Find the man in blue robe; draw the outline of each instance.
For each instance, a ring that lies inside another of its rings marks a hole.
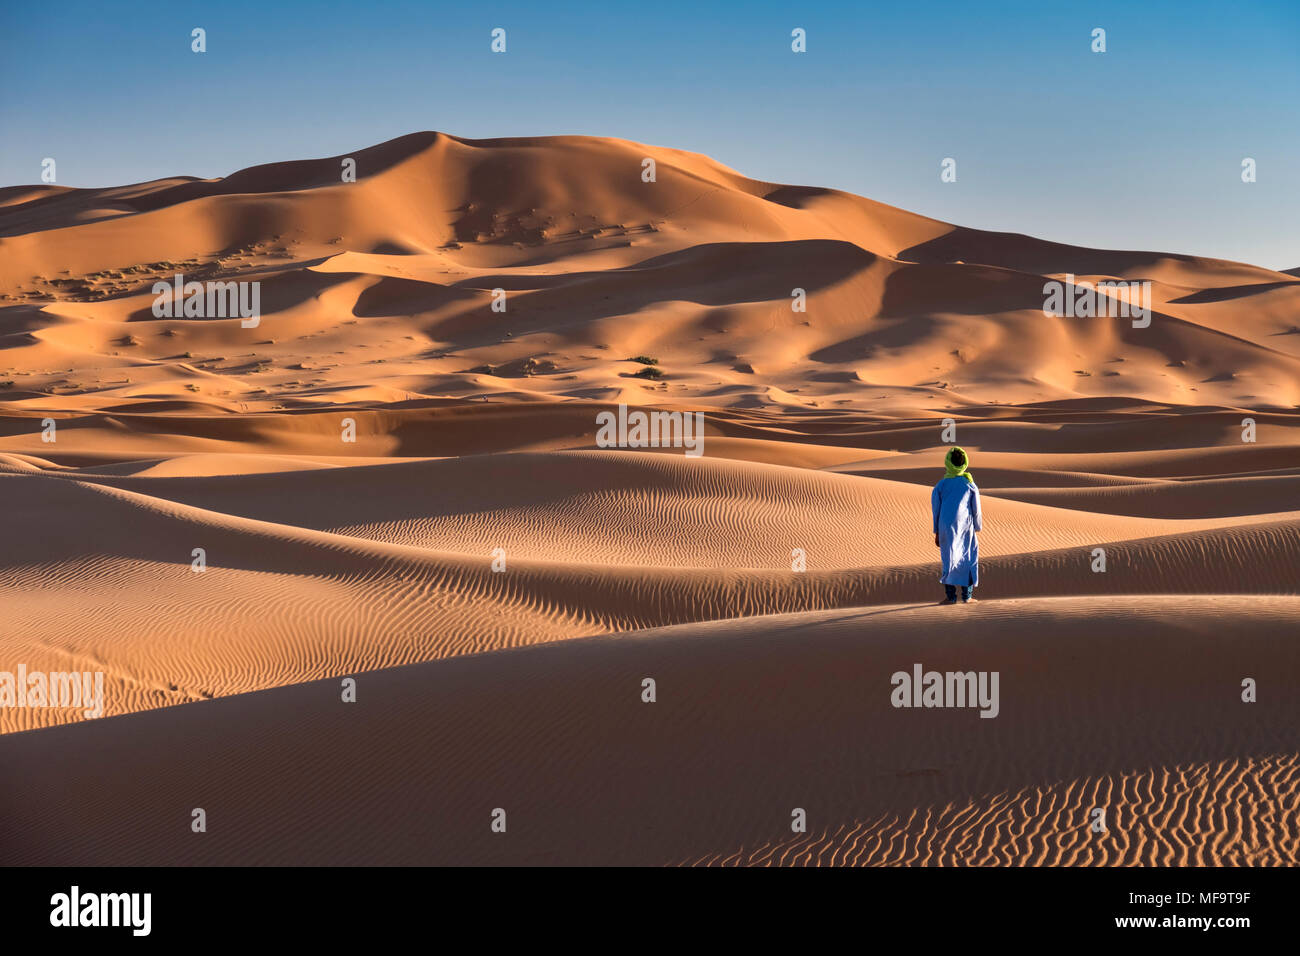
[[[978,543],[976,532],[982,530],[979,491],[968,471],[969,459],[963,448],[953,446],[945,458],[945,477],[936,484],[931,496],[935,545],[940,548],[941,566],[941,582],[945,585],[946,597],[941,603],[954,605],[957,601],[957,589],[960,588],[962,603],[969,603],[972,599],[972,590],[978,583]]]

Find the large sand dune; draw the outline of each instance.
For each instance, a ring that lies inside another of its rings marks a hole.
[[[891,607],[729,621],[583,640],[375,672],[360,677],[356,704],[341,704],[338,680],[299,684],[244,696],[9,737],[1,744],[15,785],[0,796],[11,861],[103,863],[609,863],[1274,864],[1295,861],[1300,842],[1295,824],[1300,702],[1291,690],[1300,673],[1291,599],[1189,597],[991,601],[969,609],[966,627],[953,631],[949,607]],[[1000,714],[986,721],[974,710],[893,709],[890,674],[918,663],[937,669],[1000,671]],[[1247,707],[1238,699],[1240,677],[1259,676],[1261,701]],[[788,825],[796,807],[807,812],[808,833],[794,835]],[[207,812],[208,832],[190,832],[190,814],[196,806]],[[657,680],[658,701],[640,701],[644,677]],[[1091,832],[1094,808],[1107,810],[1107,832]],[[506,811],[506,832],[489,829],[496,808]],[[66,787],[70,767],[95,786]],[[1220,633],[1225,615],[1234,622],[1231,642]]]
[[[339,182],[340,157],[249,168],[220,180],[171,179],[111,189],[0,189],[0,671],[103,672],[105,718],[87,721],[76,708],[0,707],[0,863],[1299,863],[1300,403],[1300,282],[1294,274],[1187,256],[1085,249],[949,225],[841,192],[752,181],[702,156],[628,142],[575,137],[478,141],[422,132],[355,153],[358,182]],[[984,495],[979,602],[942,608],[928,507],[951,419]],[[1001,714],[891,708],[889,675],[911,666],[1001,672]],[[1043,284],[1067,276],[1151,281],[1152,323],[1043,315]],[[155,318],[152,285],[174,277],[260,282],[262,314],[254,329],[233,318]],[[597,448],[597,416],[622,404],[704,415],[704,450]],[[339,702],[344,676],[359,678],[358,703]],[[190,833],[191,808],[209,811],[209,833]],[[1107,808],[1109,833],[1087,829],[1092,808]],[[508,810],[507,834],[488,830],[493,807]],[[640,702],[645,676],[658,680],[659,702]],[[794,807],[808,810],[808,832],[790,832]],[[1259,681],[1258,703],[1241,701],[1242,679]]]

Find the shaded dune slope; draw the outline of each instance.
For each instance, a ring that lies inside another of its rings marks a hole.
[[[971,609],[985,625],[978,634],[941,627],[945,609],[896,607],[737,621],[586,640],[374,672],[359,678],[357,704],[342,704],[336,679],[0,739],[9,781],[0,791],[6,863],[622,863],[832,863],[1054,864],[1293,863],[1300,847],[1295,803],[1300,702],[1287,691],[1300,676],[1296,644],[1280,634],[1296,622],[1294,600],[1198,597],[1004,601]],[[898,709],[890,706],[890,674],[919,662],[929,669],[999,671],[999,716],[989,721],[971,709]],[[1240,703],[1240,680],[1259,679],[1259,703]],[[507,833],[494,835],[488,826],[495,807],[507,811]],[[809,833],[790,833],[792,809],[807,810]],[[190,832],[191,808],[207,811],[208,833]],[[1108,833],[1089,832],[1094,807],[1106,808]],[[641,703],[641,680],[657,680],[657,703]],[[1219,622],[1226,613],[1235,622],[1232,643],[1221,641]],[[72,774],[97,781],[94,789],[67,785]]]

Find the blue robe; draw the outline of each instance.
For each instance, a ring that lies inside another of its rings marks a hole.
[[[978,488],[963,476],[941,479],[931,492],[934,532],[939,538],[941,562],[941,582],[949,585],[973,587],[978,584],[978,543],[976,534],[982,527],[980,504]]]

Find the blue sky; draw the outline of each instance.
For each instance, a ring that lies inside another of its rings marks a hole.
[[[947,221],[1092,246],[1192,253],[1290,269],[1300,261],[1300,1],[1140,2],[681,3],[668,0],[593,3],[279,2],[20,3],[0,0],[0,185],[38,182],[43,157],[56,158],[60,184],[103,187],[173,175],[217,176],[259,163],[344,153],[419,129],[472,137],[573,133],[612,136],[703,152],[755,178],[844,189]],[[209,52],[191,53],[190,30],[205,27]],[[792,28],[807,30],[808,53],[790,52]],[[506,54],[489,51],[493,27],[507,29]],[[957,159],[957,182],[940,182],[940,161]],[[1240,181],[1244,157],[1257,160],[1258,182]],[[1090,51],[1094,27],[1107,30],[1107,53]]]

